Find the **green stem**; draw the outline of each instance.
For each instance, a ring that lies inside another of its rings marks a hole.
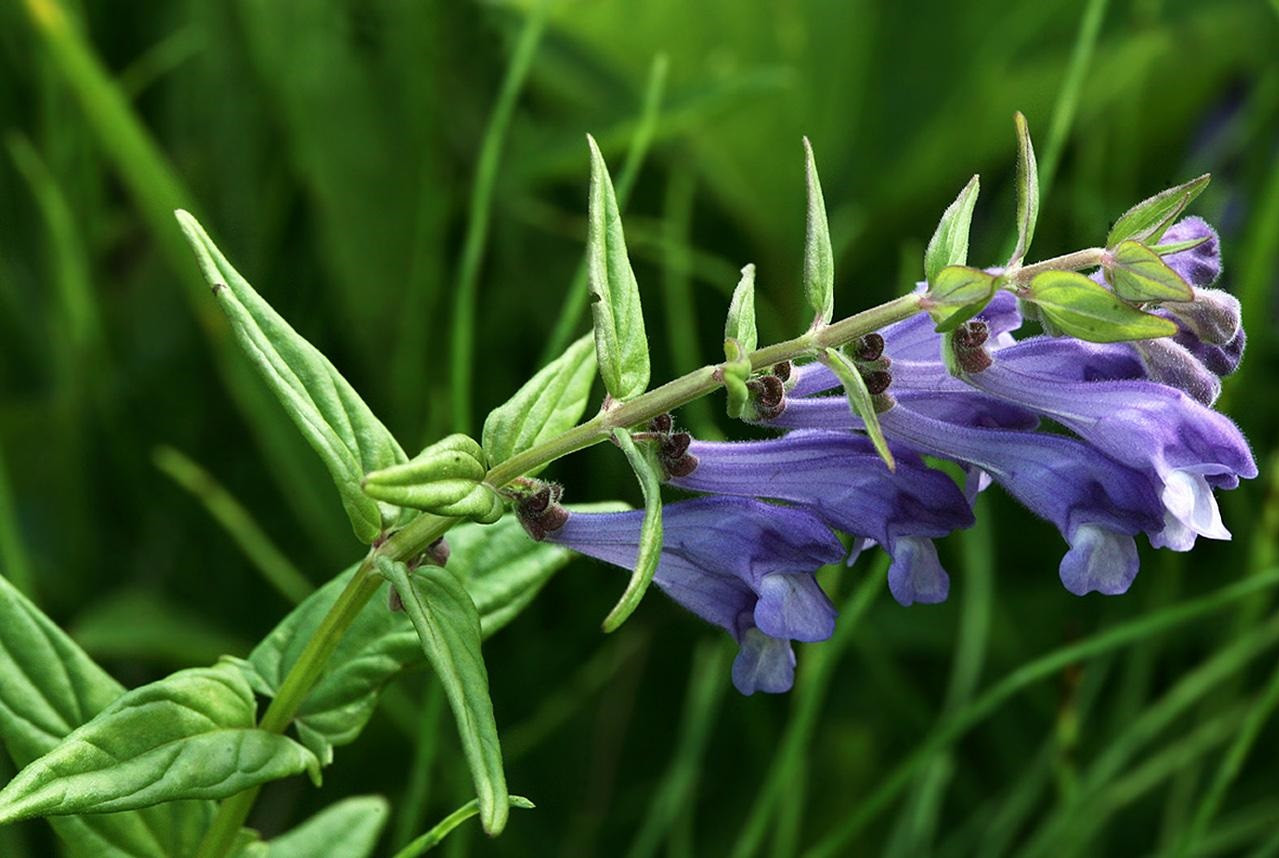
[[[380,555],[403,561],[414,558],[461,520],[422,513],[371,552],[328,612],[285,678],[259,724],[260,729],[280,734],[290,724],[342,637],[383,582],[374,570],[373,557]],[[609,438],[613,430],[643,423],[706,395],[722,385],[722,365],[706,366],[602,412],[588,421],[503,462],[489,471],[484,482],[498,488],[534,469]],[[763,369],[783,361],[811,355],[822,348],[841,346],[887,325],[908,318],[919,310],[922,296],[914,292],[784,342],[756,350],[749,355],[753,369]],[[225,799],[201,845],[196,858],[222,858],[231,847],[256,798],[256,788]]]
[[[1029,265],[1011,267],[1004,273],[1004,277],[1014,284],[1020,286],[1026,285],[1038,274],[1052,270],[1079,270],[1101,266],[1105,252],[1104,248],[1087,248]]]

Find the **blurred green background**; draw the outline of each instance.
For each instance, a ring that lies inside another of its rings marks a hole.
[[[921,276],[922,249],[941,211],[974,171],[984,178],[971,259],[997,262],[1012,234],[1013,111],[1027,113],[1040,155],[1044,200],[1032,258],[1092,245],[1131,202],[1205,171],[1216,178],[1193,208],[1221,229],[1227,286],[1244,300],[1250,352],[1222,401],[1253,442],[1263,475],[1222,502],[1235,541],[1144,558],[1144,571],[1126,598],[1072,598],[1058,584],[1059,537],[994,491],[979,504],[980,526],[941,545],[955,585],[946,606],[899,608],[872,576],[875,560],[824,580],[846,605],[839,640],[801,648],[798,688],[790,696],[741,698],[728,685],[728,642],[656,594],[611,638],[597,629],[623,584],[621,573],[578,560],[485,649],[513,788],[537,802],[493,842],[464,827],[443,848],[455,855],[795,855],[820,841],[835,855],[1007,855],[1279,854],[1276,601],[1270,589],[1162,633],[1157,623],[1097,657],[1062,660],[989,699],[984,691],[1047,652],[1159,613],[1274,566],[1279,513],[1268,462],[1276,443],[1272,301],[1279,264],[1279,2],[900,2],[856,0],[483,3],[436,0],[241,0],[88,4],[27,0],[0,5],[0,569],[128,685],[249,648],[291,605],[261,570],[322,582],[361,554],[321,465],[238,357],[169,212],[191,208],[255,287],[339,366],[411,452],[454,428],[472,431],[568,336],[586,331],[580,270],[586,209],[586,131],[596,134],[627,200],[626,232],[644,297],[656,382],[715,358],[726,304],[741,264],[758,264],[763,341],[792,336],[804,323],[797,283],[803,230],[802,134],[813,140],[832,222],[840,313],[897,295]],[[469,778],[428,676],[407,675],[357,744],[341,749],[321,791],[297,781],[269,786],[251,822],[270,835],[345,794],[380,791],[396,803],[387,846],[470,798]],[[554,467],[571,500],[639,497],[617,451],[596,448]],[[2,854],[50,855],[48,828],[37,822],[0,835]],[[703,436],[734,431],[714,399],[680,417]],[[474,350],[456,332],[458,291],[475,294]],[[230,536],[204,504],[232,517]]]

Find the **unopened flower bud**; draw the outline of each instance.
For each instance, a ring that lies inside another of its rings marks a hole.
[[[852,351],[855,358],[859,361],[874,361],[880,358],[883,352],[885,344],[881,334],[872,332],[861,337],[853,344]]]
[[[1196,288],[1194,300],[1190,302],[1165,302],[1161,306],[1183,329],[1205,343],[1220,346],[1231,342],[1241,330],[1241,305],[1236,297],[1222,290]]]
[[[873,396],[884,394],[888,389],[892,381],[892,377],[890,373],[882,370],[874,370],[863,375],[863,379],[866,385],[868,392]]]
[[[1169,338],[1164,338],[1136,341],[1132,344],[1140,357],[1150,379],[1181,390],[1205,406],[1211,406],[1220,394],[1221,380],[1187,348]]]

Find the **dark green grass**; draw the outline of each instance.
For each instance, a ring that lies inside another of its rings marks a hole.
[[[983,500],[979,527],[942,545],[955,585],[947,606],[900,608],[886,595],[876,558],[826,578],[844,610],[836,640],[801,648],[797,688],[787,698],[741,698],[728,687],[726,643],[655,594],[614,637],[597,632],[625,576],[579,561],[485,649],[514,790],[537,803],[491,843],[464,824],[441,848],[474,855],[1276,855],[1279,809],[1275,599],[1276,532],[1275,295],[1279,263],[1279,9],[1266,2],[1011,2],[931,3],[552,2],[539,33],[541,0],[501,3],[324,0],[89,4],[25,1],[0,5],[0,538],[0,568],[130,686],[258,639],[303,591],[347,566],[358,552],[322,468],[234,353],[169,212],[193,209],[266,298],[328,354],[410,449],[455,427],[476,427],[557,344],[585,329],[582,275],[588,131],[598,138],[626,195],[627,235],[643,292],[658,381],[715,356],[736,269],[757,263],[763,340],[790,336],[804,324],[798,281],[803,225],[802,134],[810,135],[820,165],[837,260],[837,306],[846,312],[887,299],[920,275],[922,248],[942,209],[974,171],[983,174],[971,259],[994,263],[1012,230],[1013,110],[1024,110],[1039,142],[1046,194],[1033,253],[1042,257],[1099,241],[1111,220],[1140,197],[1205,171],[1216,177],[1194,208],[1221,228],[1227,286],[1244,300],[1250,352],[1222,401],[1253,442],[1263,476],[1222,501],[1235,540],[1175,556],[1151,554],[1127,597],[1075,599],[1057,584],[1058,536],[999,495]],[[384,855],[472,797],[452,727],[427,676],[400,680],[359,744],[341,750],[321,792],[294,781],[268,787],[251,823],[272,834],[343,795],[379,791],[396,804]],[[594,449],[554,467],[573,500],[639,496],[614,450]],[[45,825],[0,830],[0,855],[38,856],[53,848]],[[681,417],[703,437],[736,432],[716,400]],[[36,25],[46,9],[64,9],[69,27]]]

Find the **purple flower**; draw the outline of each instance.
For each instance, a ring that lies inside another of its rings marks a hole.
[[[833,634],[836,612],[812,574],[823,565],[836,562],[844,556],[843,546],[820,520],[800,509],[775,506],[747,498],[707,497],[666,504],[663,511],[663,548],[653,582],[680,605],[732,634],[741,647],[732,667],[733,682],[741,693],[786,691],[792,686],[795,660],[790,641],[820,641]],[[562,526],[546,535],[546,539],[629,570],[635,563],[643,514],[641,510],[613,513],[571,512]]]
[[[1142,532],[1158,532],[1163,525],[1159,495],[1145,474],[1109,458],[1079,440],[1038,432],[992,427],[981,418],[987,406],[998,416],[997,400],[979,395],[897,392],[897,404],[879,415],[884,434],[892,440],[922,452],[958,461],[981,469],[1033,512],[1054,523],[1071,547],[1059,566],[1061,578],[1068,590],[1079,595],[1093,590],[1108,594],[1125,592],[1136,573],[1138,561],[1133,535]],[[793,427],[855,423],[842,398],[818,397],[792,402],[777,423]],[[967,401],[972,413],[965,415],[957,404]],[[1007,417],[1021,411],[1014,405]],[[970,418],[956,422],[954,416]]]
[[[1170,386],[1142,380],[1083,381],[1078,372],[1055,374],[1044,370],[1039,359],[1043,348],[1032,342],[1029,349],[1019,345],[996,351],[992,365],[981,372],[965,375],[967,381],[982,391],[1033,410],[1060,423],[1118,461],[1147,472],[1159,487],[1165,513],[1163,531],[1152,534],[1152,544],[1185,551],[1192,547],[1197,535],[1227,540],[1230,536],[1221,519],[1208,477],[1251,478],[1258,472],[1245,438],[1230,420]]]
[[[897,471],[888,471],[866,438],[846,432],[812,431],[791,433],[781,439],[732,443],[695,441],[688,449],[699,463],[690,474],[670,480],[672,484],[686,489],[721,494],[778,499],[801,505],[833,528],[882,545],[892,558],[888,577],[891,594],[902,604],[942,602],[948,594],[949,582],[931,540],[973,524],[971,508],[953,481],[947,475],[929,468],[909,449],[896,450]]]

